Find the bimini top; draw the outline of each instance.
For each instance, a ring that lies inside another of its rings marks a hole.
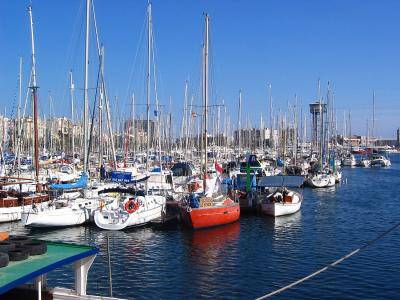
[[[302,176],[285,176],[280,175],[276,176],[265,176],[259,179],[258,186],[261,187],[300,187],[304,182],[304,177]]]
[[[79,181],[73,182],[75,183],[61,184],[54,184],[50,185],[50,189],[61,189],[65,190],[70,189],[79,189],[86,188],[88,183],[88,174],[84,172],[83,172],[78,180]]]
[[[32,256],[25,260],[15,262],[11,261],[8,266],[1,268],[0,285],[0,295],[10,290],[34,279],[53,270],[63,266],[80,260],[87,257],[92,256],[98,253],[98,249],[95,247],[71,244],[47,242],[47,252],[44,254],[36,256]]]

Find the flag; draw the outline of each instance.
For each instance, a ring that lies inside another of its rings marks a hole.
[[[193,118],[197,117],[197,113],[196,112],[192,112],[192,114],[191,114]]]
[[[246,192],[250,192],[251,188],[251,183],[250,166],[249,161],[247,161],[246,164]]]
[[[215,169],[218,173],[222,174],[220,173],[223,173],[224,169],[223,170],[222,166],[220,166],[216,161],[215,164]]]

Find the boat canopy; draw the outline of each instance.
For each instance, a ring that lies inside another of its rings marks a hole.
[[[261,187],[300,187],[304,182],[304,177],[300,176],[285,176],[280,175],[276,176],[265,176],[259,179],[258,186]]]
[[[50,189],[60,189],[58,190],[79,189],[86,188],[88,183],[88,174],[83,172],[80,177],[79,180],[73,183],[61,184],[54,184],[50,185]]]

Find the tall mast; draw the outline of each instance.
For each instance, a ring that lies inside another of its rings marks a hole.
[[[188,128],[189,120],[190,116],[188,116],[188,82],[189,81],[185,80],[184,103],[184,122],[185,128],[184,132],[185,136],[185,149],[184,156],[186,160],[187,158],[186,154],[187,156],[188,142]]]
[[[89,109],[88,96],[88,80],[89,48],[89,32],[90,10],[90,0],[86,0],[86,26],[85,49],[85,53],[84,76],[84,100],[83,123],[83,128],[84,134],[83,139],[84,143],[83,150],[84,161],[83,170],[85,172],[87,171],[88,157],[87,158],[88,150],[88,113]]]
[[[21,145],[21,128],[22,128],[20,112],[21,111],[22,91],[22,68],[23,60],[21,56],[20,58],[19,71],[19,100],[17,114],[18,125],[17,144],[17,160],[18,174],[20,170],[20,163]]]
[[[32,60],[32,86],[31,86],[33,101],[33,107],[34,143],[34,151],[35,173],[35,179],[36,183],[38,182],[39,172],[39,155],[38,150],[39,152],[38,127],[38,116],[37,93],[37,88],[36,71],[35,50],[34,35],[33,24],[32,11],[32,7],[30,4],[28,7],[28,11],[30,19],[31,42],[32,52],[31,58]]]
[[[240,161],[241,149],[241,115],[242,97],[242,92],[240,88],[239,93],[239,102],[238,119],[238,153],[239,159]]]
[[[133,157],[135,161],[136,149],[136,137],[135,120],[135,96],[133,92],[132,97],[132,114],[131,119],[132,124],[131,128],[133,140]]]
[[[264,125],[263,124],[263,120],[262,113],[260,113],[260,140],[261,152],[263,153],[264,150],[263,149],[264,133],[264,128],[263,130]]]
[[[69,72],[70,82],[70,90],[71,108],[71,113],[72,131],[72,154],[73,160],[75,157],[75,145],[74,126],[74,87],[72,71]]]
[[[270,121],[270,144],[271,150],[273,147],[273,117],[272,94],[272,87],[271,83],[268,83],[269,93],[269,103]]]
[[[99,109],[98,115],[99,114],[98,126],[99,142],[99,166],[100,168],[103,164],[103,153],[104,149],[103,132],[103,114],[104,92],[104,86],[103,82],[104,78],[104,46],[102,46],[100,50],[100,62],[101,68],[100,73],[101,71],[102,80],[100,86],[100,94],[98,107]],[[112,134],[111,137],[112,139]]]
[[[375,121],[375,93],[373,90],[372,106],[372,130],[371,134],[373,140],[374,137],[374,133]]]
[[[148,171],[149,165],[149,161],[150,135],[150,119],[149,121],[150,115],[150,75],[151,69],[150,71],[151,65],[151,21],[152,23],[151,16],[151,3],[149,3],[148,6],[148,28],[147,26],[148,32],[148,60],[147,81],[147,147],[146,166],[146,170]]]
[[[203,86],[204,94],[203,92],[204,98],[204,135],[205,133],[204,141],[205,139],[204,146],[205,159],[204,162],[205,163],[204,170],[204,179],[208,178],[207,177],[207,142],[208,144],[207,135],[207,125],[208,103],[208,55],[209,47],[208,43],[209,35],[209,18],[208,14],[205,14],[205,29],[204,52],[204,73]],[[206,185],[204,183],[204,191]]]

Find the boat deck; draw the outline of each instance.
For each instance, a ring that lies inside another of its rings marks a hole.
[[[88,246],[51,242],[47,242],[47,251],[44,255],[31,256],[27,259],[22,261],[11,261],[8,266],[0,269],[0,295],[33,280],[37,280],[37,278],[51,271],[67,264],[83,260],[90,257],[94,257],[99,250],[95,247]]]

